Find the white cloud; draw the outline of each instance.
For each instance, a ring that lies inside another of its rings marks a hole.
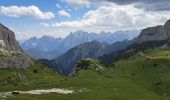
[[[88,7],[91,5],[91,2],[88,0],[62,0],[69,4],[75,7],[85,7],[83,6]]]
[[[68,12],[64,10],[60,10],[59,12],[58,10],[58,14],[61,16],[67,17],[71,17],[71,16]]]
[[[60,9],[62,8],[60,4],[56,4],[56,7]]]
[[[67,21],[60,22],[54,23],[48,23],[49,26],[55,28],[60,28],[64,30],[68,30],[75,31],[80,29],[83,30],[91,32],[110,31],[125,30],[130,29],[134,29],[138,28],[139,29],[144,28],[149,26],[153,26],[157,25],[162,24],[167,20],[170,18],[170,13],[168,12],[163,11],[157,12],[148,12],[141,9],[136,8],[131,5],[127,6],[119,6],[115,4],[109,4],[101,6],[95,10],[88,11],[86,14],[84,14],[83,18],[79,20]]]
[[[44,26],[49,27],[49,24],[45,23],[39,23]]]
[[[0,13],[7,16],[12,17],[18,17],[25,16],[29,16],[39,19],[51,19],[55,17],[55,15],[51,12],[42,12],[38,7],[34,6],[27,6],[29,7],[21,6],[11,6],[7,7],[3,6],[0,6]]]

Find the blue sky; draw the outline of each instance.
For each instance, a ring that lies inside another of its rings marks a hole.
[[[78,30],[82,30],[90,32],[95,32],[99,33],[100,31],[113,32],[119,30],[139,29],[144,28],[150,26],[161,24],[170,18],[169,7],[170,2],[166,0],[163,2],[157,0],[149,5],[147,5],[148,1],[146,0],[137,0],[141,2],[137,2],[136,0],[131,0],[134,2],[128,2],[128,0],[89,0],[0,0],[0,22],[7,26],[15,32],[18,40],[24,40],[34,36],[39,37],[44,36],[42,35],[47,35],[55,37],[63,37],[67,36],[71,32],[73,32]],[[165,8],[160,8],[162,4]]]

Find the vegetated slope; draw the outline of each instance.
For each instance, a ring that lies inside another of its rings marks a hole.
[[[124,49],[131,44],[135,42],[135,38],[134,40],[127,40],[119,41],[111,45],[110,45],[106,43],[101,43],[97,41],[88,42],[83,44],[81,44],[69,50],[64,54],[56,58],[50,62],[46,60],[39,60],[43,63],[45,63],[50,66],[51,64],[53,68],[57,70],[60,74],[64,75],[68,75],[72,72],[73,68],[77,61],[85,58],[96,58],[104,54],[106,54],[110,53],[114,51],[118,51]]]
[[[111,62],[116,61],[122,58],[127,58],[135,54],[136,54],[137,51],[142,50],[150,49],[159,48],[169,49],[170,47],[170,20],[169,20],[163,25],[157,25],[159,26],[150,27],[143,29],[140,34],[136,39],[135,43],[134,43],[126,48],[126,49],[121,51],[115,52],[113,52],[109,54],[104,55],[98,58],[99,59],[104,63],[106,64],[113,63]]]
[[[53,80],[54,75],[55,76],[57,77],[57,74],[53,72],[53,71],[46,67],[35,61],[34,61],[33,65],[27,68],[13,69],[15,68],[4,68],[0,70],[0,92],[10,91],[15,90],[29,90],[39,88],[46,88],[46,86],[53,86],[48,83],[48,80]]]
[[[76,47],[69,50],[69,51],[53,60],[50,62],[53,64],[53,68],[57,70],[60,74],[65,75],[69,75],[71,73],[74,66],[77,61],[85,58],[95,58],[110,51],[109,49],[105,49],[109,47],[109,44],[105,43],[101,43],[97,41],[91,41],[93,42],[89,42],[76,46]]]
[[[44,71],[48,74],[43,73],[41,66],[37,73],[33,73],[34,66],[32,70],[28,70],[33,74],[30,74],[33,80],[29,81],[28,79],[24,85],[22,82],[15,86],[11,85],[7,85],[1,89],[0,90],[8,90],[10,86],[14,88],[15,87],[19,88],[22,83],[24,87],[20,89],[27,89],[35,87],[37,88],[60,87],[71,88],[77,91],[72,94],[66,95],[68,96],[55,93],[42,95],[35,95],[21,94],[7,98],[10,100],[19,100],[28,99],[26,100],[34,99],[49,100],[54,99],[67,100],[65,99],[82,100],[121,100],[149,100],[164,100],[170,100],[170,79],[169,81],[170,73],[170,50],[152,49],[148,49],[150,50],[139,51],[136,55],[132,56],[127,59],[122,59],[116,62],[109,66],[104,66],[98,61],[91,59],[85,59],[78,62],[75,76],[70,78],[63,78],[56,76],[50,70]],[[40,81],[35,79],[40,78]],[[37,75],[41,75],[41,79],[39,76]]]

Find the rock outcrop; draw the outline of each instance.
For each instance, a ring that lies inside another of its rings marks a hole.
[[[108,52],[110,53],[109,50],[105,49],[109,47],[109,45],[105,43],[101,43],[96,41],[91,41],[93,42],[89,42],[82,44],[81,44],[71,49],[64,54],[58,57],[52,61],[52,65],[54,66],[54,70],[55,68],[60,74],[69,75],[71,72],[74,66],[77,61],[85,58],[95,58],[104,54]]]
[[[26,68],[31,66],[32,64],[32,62],[30,58],[22,54],[13,55],[9,55],[9,52],[7,56],[1,56],[0,59],[0,68]]]
[[[77,61],[78,61],[85,58],[98,58],[98,57],[103,55],[106,54],[116,51],[118,51],[124,49],[131,44],[135,42],[133,41],[124,40],[124,41],[117,42],[111,45],[110,45],[106,43],[101,43],[97,41],[94,41],[81,44],[69,50],[64,54],[52,60],[51,61],[42,59],[43,60],[38,60],[42,63],[48,65],[52,68],[58,71],[60,74],[65,75],[70,75],[68,74],[72,73],[74,67]]]
[[[164,28],[166,33],[169,39],[170,37],[170,20],[169,20],[165,23]]]
[[[22,52],[21,48],[20,48],[19,44],[16,40],[15,37],[14,32],[9,29],[0,23],[0,48],[1,50],[10,51]]]
[[[137,39],[136,43],[141,43],[149,41],[159,41],[166,40],[167,39],[167,35],[164,29],[164,26],[162,25],[158,25],[160,26],[151,27],[144,29],[143,29],[141,33]]]
[[[127,59],[132,56],[136,54],[140,51],[143,51],[147,49],[153,49],[157,48],[164,49],[170,49],[170,20],[168,20],[164,25],[160,25],[153,27],[149,27],[145,29],[143,29],[139,36],[137,38],[135,42],[131,45],[130,45],[125,49],[121,51],[113,52],[109,54],[106,54],[100,57],[99,56],[99,61],[100,59],[102,63],[106,64],[110,64],[121,59]]]
[[[16,41],[14,32],[13,32],[9,29],[8,28],[1,24],[0,25],[0,68],[26,68],[32,65],[32,60],[27,56],[22,53],[22,49],[20,47],[18,42]]]
[[[159,25],[154,27],[150,27],[142,30],[141,34],[138,36],[136,43],[138,44],[146,42],[157,41],[164,41],[170,39],[170,20],[169,20],[163,25]]]

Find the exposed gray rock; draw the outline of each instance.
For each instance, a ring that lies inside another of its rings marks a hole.
[[[165,23],[164,28],[166,33],[169,39],[170,37],[170,20],[169,20]]]
[[[118,51],[124,49],[129,45],[133,43],[135,41],[131,41],[125,40],[123,41],[117,42],[111,45],[110,45],[106,43],[101,43],[97,41],[94,41],[81,44],[69,50],[64,54],[58,57],[50,62],[49,61],[41,60],[42,63],[48,64],[48,65],[53,67],[55,69],[61,74],[65,75],[69,75],[73,70],[74,65],[75,67],[76,62],[82,59],[87,58],[96,58],[105,54],[112,53],[110,52]]]
[[[0,23],[0,49],[2,50],[13,51],[22,52],[21,48],[20,48],[19,44],[16,40],[15,37],[14,32],[9,29]]]
[[[32,64],[32,62],[30,58],[26,56],[21,54],[21,55],[14,56],[10,56],[0,57],[0,68],[26,68],[31,66]]]
[[[164,29],[164,26],[162,25],[158,25],[160,26],[151,27],[144,29],[143,29],[141,33],[138,37],[136,43],[141,43],[149,41],[157,41],[166,40],[168,38],[166,33]]]
[[[121,51],[115,52],[113,52],[109,54],[104,55],[100,57],[99,58],[100,61],[105,64],[112,64],[112,63],[121,59],[128,59],[128,58],[133,56],[137,54],[138,53],[140,52],[138,51],[143,51],[149,49],[153,49],[157,48],[162,49],[170,49],[170,20],[169,20],[164,24],[166,25],[161,25],[153,27],[148,27],[150,28],[143,29],[139,36],[137,37],[136,42],[129,46],[125,49]]]
[[[142,31],[138,37],[136,43],[140,43],[154,41],[162,41],[170,39],[170,20],[169,20],[163,25],[159,25],[154,27],[150,27],[142,30]]]
[[[105,43],[101,43],[96,41],[91,41],[93,42],[89,42],[82,44],[81,44],[69,50],[69,51],[53,60],[52,63],[54,64],[55,68],[56,69],[57,69],[59,73],[66,75],[69,75],[67,74],[71,73],[72,69],[74,66],[76,62],[77,61],[84,58],[95,58],[102,55],[103,54],[107,53],[108,51],[109,53],[109,50],[105,49],[109,47],[109,45]]]
[[[22,49],[20,47],[18,42],[16,41],[14,32],[13,32],[6,27],[4,25],[0,24],[0,68],[26,68],[32,65],[32,60],[27,56],[23,54],[22,53]]]

